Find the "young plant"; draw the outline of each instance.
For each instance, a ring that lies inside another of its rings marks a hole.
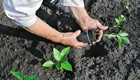
[[[110,39],[113,38],[118,41],[118,44],[121,51],[122,42],[126,44],[130,44],[130,42],[128,38],[125,36],[128,36],[128,34],[121,31],[120,30],[119,34],[115,35],[116,34],[102,34],[96,33],[100,35],[106,36]]]
[[[127,1],[125,6],[126,8],[129,12],[130,13],[133,7],[130,7],[130,3],[129,0],[125,0]]]
[[[57,69],[62,71],[61,72],[65,71],[64,70],[64,69],[69,71],[73,71],[72,68],[71,64],[67,61],[63,61],[63,58],[67,56],[69,52],[70,47],[66,47],[68,48],[64,48],[61,52],[61,54],[57,49],[53,48],[53,52],[54,58],[57,59],[55,60],[59,62],[56,64]],[[55,63],[50,60],[46,62],[41,66],[46,67],[51,67],[55,65]]]
[[[115,27],[120,28],[120,26],[121,22],[126,21],[127,21],[125,17],[122,15],[120,16],[122,17],[116,18],[115,19],[115,20],[117,24],[112,27]]]
[[[31,75],[27,77],[27,75],[23,76],[23,74],[19,72],[11,71],[9,72],[16,77],[21,80],[37,80],[39,78],[35,77],[37,76]]]

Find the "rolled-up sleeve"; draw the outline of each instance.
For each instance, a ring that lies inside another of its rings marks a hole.
[[[59,0],[60,4],[65,6],[69,6],[80,7],[84,7],[84,3],[83,0]]]
[[[4,10],[7,16],[11,19],[13,20],[11,21],[19,26],[26,27],[28,27],[34,24],[36,20],[36,12],[39,8],[41,5],[43,0],[3,0],[3,4]]]

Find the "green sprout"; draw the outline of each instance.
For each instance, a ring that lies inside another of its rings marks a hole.
[[[127,21],[125,17],[122,15],[120,16],[122,17],[116,18],[115,19],[115,20],[117,24],[112,27],[115,27],[120,28],[120,26],[121,22],[126,21]]]
[[[27,77],[27,75],[23,76],[23,74],[19,72],[11,71],[9,72],[16,77],[21,80],[37,80],[39,78],[35,77],[37,76],[31,75]]]
[[[61,52],[61,54],[57,49],[53,48],[53,52],[54,58],[57,59],[55,60],[59,62],[56,64],[57,69],[62,71],[61,72],[65,71],[64,70],[64,69],[68,71],[73,71],[72,68],[71,64],[67,61],[63,61],[63,57],[66,57],[68,55],[70,47],[66,47],[68,48],[64,48]],[[47,61],[41,66],[46,67],[51,67],[55,65],[55,63],[50,60],[48,61]]]
[[[130,13],[133,7],[129,7],[130,5],[130,4],[129,0],[125,0],[127,1],[125,6],[126,8],[129,12]]]
[[[124,32],[120,31],[119,34],[115,35],[116,34],[104,34],[96,33],[96,34],[105,36],[109,38],[109,39],[113,38],[118,41],[118,44],[121,51],[122,42],[126,44],[130,44],[130,42],[128,38],[125,36],[128,36],[128,34]]]

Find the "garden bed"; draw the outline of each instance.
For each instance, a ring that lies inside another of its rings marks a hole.
[[[131,0],[130,2],[134,8],[130,14],[125,7],[126,0],[85,0],[85,6],[88,13],[91,17],[100,21],[104,25],[110,26],[108,30],[104,31],[104,33],[117,33],[116,28],[111,27],[116,24],[114,19],[119,17],[123,14],[126,18],[128,22],[123,22],[122,27],[122,31],[123,31],[129,34],[128,37],[131,43],[130,45],[123,44],[121,50],[119,49],[118,44],[114,39],[109,40],[104,36],[101,41],[92,46],[88,46],[84,48],[80,49],[72,48],[71,46],[69,55],[65,59],[71,63],[73,68],[73,72],[66,71],[62,72],[58,71],[56,67],[46,68],[42,67],[42,64],[47,60],[51,60],[56,62],[53,56],[53,47],[60,51],[67,46],[60,44],[54,43],[50,41],[40,37],[32,34],[13,24],[10,19],[6,17],[2,7],[2,1],[0,1],[0,57],[0,80],[19,80],[9,73],[12,71],[18,71],[26,75],[34,75],[38,77],[38,80],[140,80],[140,24],[140,1],[136,0]],[[73,32],[80,28],[71,15],[72,14],[66,15],[56,10],[52,10],[42,5],[40,9],[37,12],[37,14],[40,18],[59,31],[64,32]]]

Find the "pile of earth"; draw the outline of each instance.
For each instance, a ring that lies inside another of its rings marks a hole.
[[[9,73],[12,71],[17,71],[22,73],[25,75],[34,75],[38,77],[38,80],[140,80],[140,42],[140,1],[136,0],[129,0],[133,7],[133,8],[130,14],[125,7],[126,0],[84,0],[86,9],[88,13],[91,17],[100,21],[104,25],[108,25],[109,29],[103,32],[106,33],[118,33],[117,29],[112,27],[116,23],[114,19],[119,17],[123,14],[126,18],[128,22],[123,22],[122,27],[122,31],[127,33],[130,35],[128,37],[131,43],[130,45],[123,44],[121,50],[119,49],[118,44],[114,39],[109,40],[108,38],[104,37],[102,38],[101,42],[97,43],[94,45],[85,47],[81,49],[78,49],[71,47],[69,55],[65,59],[71,63],[73,68],[73,72],[66,71],[62,72],[58,71],[56,67],[46,68],[42,67],[42,64],[47,60],[51,60],[54,62],[56,62],[53,56],[53,47],[61,51],[65,46],[61,44],[54,43],[50,41],[30,33],[12,23],[10,19],[6,17],[2,7],[2,1],[0,1],[0,80],[19,80]],[[49,8],[42,5],[40,9],[37,11],[37,15],[44,21],[50,25],[57,30],[63,32],[73,32],[80,28],[74,19],[71,14],[67,15],[57,10],[52,10]]]

